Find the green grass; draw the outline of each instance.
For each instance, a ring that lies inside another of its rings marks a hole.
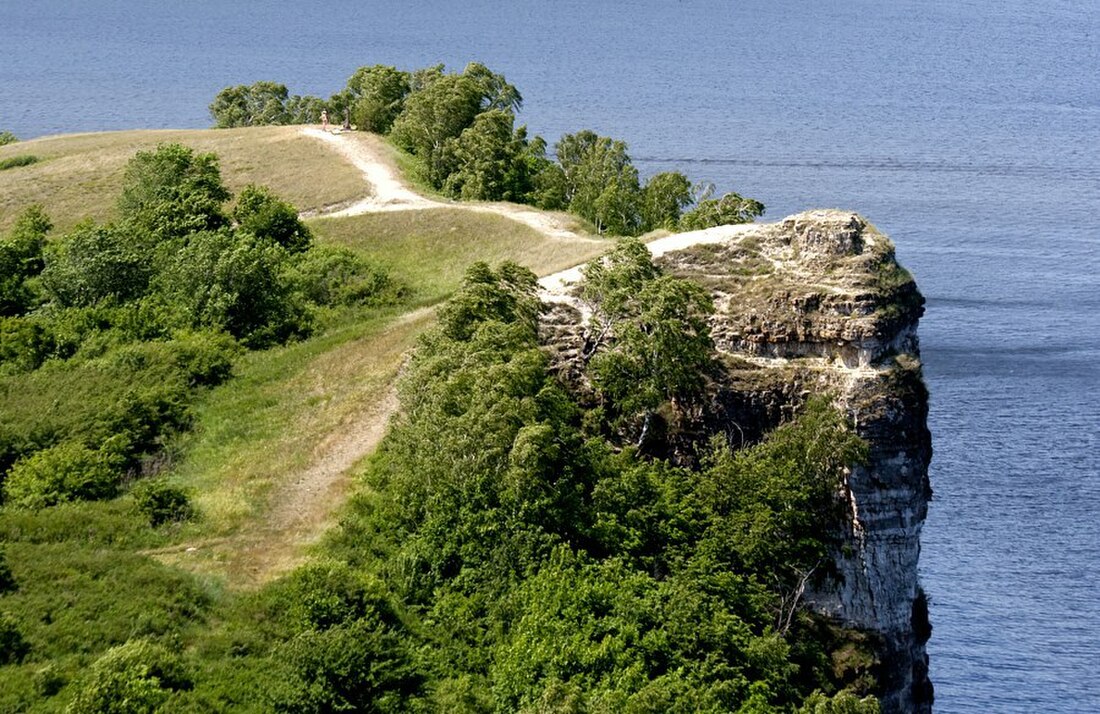
[[[386,266],[398,280],[402,281],[414,291],[413,301],[419,304],[432,304],[444,298],[457,287],[469,263],[481,260],[494,264],[504,260],[511,260],[531,268],[537,274],[544,275],[568,268],[602,253],[611,245],[589,240],[564,240],[547,238],[531,228],[501,216],[472,212],[458,208],[380,213],[352,217],[316,219],[310,223],[323,240],[345,246]]]

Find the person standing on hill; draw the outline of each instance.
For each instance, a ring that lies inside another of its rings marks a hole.
[[[323,130],[327,132],[328,130],[328,116],[327,109],[323,109],[321,113],[321,121]]]

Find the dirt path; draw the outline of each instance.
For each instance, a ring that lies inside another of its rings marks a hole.
[[[258,586],[294,568],[306,558],[308,550],[332,525],[349,489],[354,466],[378,447],[399,404],[393,383],[382,388],[372,405],[316,446],[312,462],[293,478],[279,484],[269,496],[269,510],[233,535],[169,547],[149,554],[181,565],[198,554],[220,563],[232,586]],[[336,134],[306,127],[302,133],[324,142],[359,169],[372,190],[370,196],[340,210],[322,215],[336,217],[378,212],[453,208],[501,215],[531,227],[550,238],[597,240],[574,232],[565,218],[512,204],[450,203],[427,198],[412,191],[403,181],[375,137],[361,134]],[[647,244],[655,257],[696,244],[723,242],[748,226],[724,226],[661,238]],[[543,299],[550,301],[573,301],[568,288],[581,277],[579,266],[540,279]],[[424,308],[401,316],[387,330],[392,330],[427,317],[432,308]]]
[[[436,200],[419,195],[406,184],[387,156],[377,137],[359,132],[333,133],[310,127],[301,130],[303,134],[324,142],[361,171],[365,180],[373,189],[371,196],[337,211],[321,214],[327,217],[345,217],[380,212],[448,208],[500,215],[530,227],[549,238],[594,241],[598,239],[577,232],[570,227],[572,221],[569,217],[528,208],[517,204],[472,202],[452,202]]]

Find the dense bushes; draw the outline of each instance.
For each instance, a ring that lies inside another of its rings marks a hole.
[[[551,210],[567,210],[589,221],[600,234],[635,235],[654,229],[693,230],[724,224],[749,222],[764,213],[763,203],[732,193],[713,199],[705,186],[696,187],[680,172],[662,172],[642,184],[624,143],[586,131],[564,135],[555,146],[556,162],[546,156],[547,142],[540,137],[528,138],[526,126],[515,127],[515,116],[523,104],[521,93],[502,76],[476,61],[459,73],[446,73],[442,64],[409,73],[381,65],[361,67],[350,77],[345,88],[326,101],[316,97],[290,97],[285,86],[269,82],[225,88],[209,107],[218,127],[318,122],[323,108],[333,120],[346,116],[358,129],[389,135],[394,143],[415,157],[420,180],[451,197],[466,200],[513,201]]]
[[[103,226],[85,222],[63,236],[47,238],[52,226],[39,206],[27,209],[0,243],[0,476],[5,501],[13,507],[42,508],[69,501],[112,498],[127,478],[142,473],[145,457],[162,449],[169,436],[189,423],[188,406],[196,389],[218,384],[230,376],[233,361],[243,348],[264,348],[311,334],[320,312],[391,301],[401,293],[382,269],[345,250],[317,248],[294,208],[261,186],[243,188],[232,211],[225,210],[230,195],[222,183],[216,157],[173,144],[136,154],[125,170],[117,223]],[[147,515],[152,523],[181,517],[183,507],[161,492]]]
[[[842,518],[836,499],[843,468],[863,457],[863,447],[837,411],[820,399],[757,445],[734,452],[723,441],[700,445],[699,467],[690,469],[647,456],[629,445],[635,432],[615,415],[637,411],[684,408],[700,387],[661,367],[681,361],[675,353],[661,356],[614,389],[580,397],[569,393],[549,371],[535,329],[539,309],[533,276],[507,263],[496,270],[475,264],[410,363],[401,391],[403,411],[367,472],[368,493],[356,503],[329,551],[349,564],[346,571],[331,566],[298,582],[327,583],[319,612],[351,613],[353,572],[365,573],[382,603],[393,597],[415,626],[392,625],[364,638],[380,662],[406,674],[376,686],[409,697],[407,709],[455,707],[476,711],[737,711],[783,711],[805,706],[824,711],[861,700],[811,695],[817,688],[834,693],[842,684],[829,665],[827,642],[799,606],[801,587],[826,557],[830,533]],[[660,355],[672,332],[708,351],[702,297],[664,275],[627,242],[609,260],[590,266],[588,296],[612,329],[593,357],[614,353],[633,321],[642,321],[630,349]],[[379,683],[356,658],[331,656],[323,636],[308,639],[316,653],[295,666],[304,672],[294,692],[341,691],[344,672]],[[349,614],[305,618],[312,623],[345,621]],[[423,681],[413,689],[406,665]],[[670,298],[640,299],[650,289]]]
[[[67,714],[151,714],[168,700],[172,692],[190,688],[191,681],[180,659],[162,646],[143,640],[135,640],[113,648],[96,660],[77,686],[77,694],[66,709]]]

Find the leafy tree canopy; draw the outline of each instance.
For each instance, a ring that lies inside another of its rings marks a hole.
[[[153,151],[138,152],[127,165],[118,206],[123,220],[134,228],[156,240],[181,238],[193,232],[217,229],[229,223],[221,205],[230,198],[230,192],[223,186],[217,157],[213,154],[197,154],[190,148],[177,144],[162,144]]]
[[[287,108],[288,90],[285,85],[268,81],[259,81],[249,85],[240,85],[227,87],[219,92],[209,108],[217,128],[245,127],[267,125],[278,125],[291,123],[291,115]]]

